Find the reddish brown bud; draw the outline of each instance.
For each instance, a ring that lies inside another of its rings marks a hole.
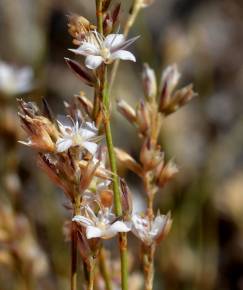
[[[164,108],[166,108],[169,104],[170,103],[173,91],[175,88],[179,80],[180,76],[179,72],[178,72],[176,64],[171,66],[167,67],[164,71],[162,75],[160,89],[160,98],[159,111],[163,113]]]
[[[80,79],[86,84],[89,86],[93,87],[95,82],[95,79],[93,74],[89,71],[82,65],[75,61],[68,58],[65,58],[65,60],[70,69],[74,72],[76,76]]]
[[[142,75],[143,86],[145,97],[149,100],[150,100],[156,97],[157,92],[157,88],[156,77],[154,72],[155,71],[151,69],[148,64],[144,64],[144,67]]]

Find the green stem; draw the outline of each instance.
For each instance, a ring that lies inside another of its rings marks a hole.
[[[103,34],[103,19],[102,6],[102,2],[104,1],[100,0],[96,0],[96,9],[97,25],[97,29],[99,33]]]
[[[107,85],[107,69],[105,65],[104,68],[102,80],[103,84],[101,87],[103,88],[102,92],[103,98],[102,97],[103,102],[104,118],[104,124],[106,139],[107,147],[110,163],[111,170],[113,174],[113,182],[114,202],[115,212],[118,217],[122,216],[122,209],[120,193],[119,186],[119,181],[117,173],[117,169],[116,160],[113,143],[110,122],[110,100]],[[121,270],[122,290],[128,290],[128,278],[127,255],[127,235],[124,233],[120,233],[119,236],[120,252],[121,266]]]
[[[103,248],[101,248],[100,252],[99,261],[100,267],[100,271],[105,283],[106,290],[112,290],[112,285],[110,275],[107,266],[106,261],[106,257],[105,252]]]

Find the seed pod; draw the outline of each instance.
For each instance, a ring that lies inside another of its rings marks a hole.
[[[156,97],[157,91],[157,86],[156,77],[153,69],[150,68],[148,64],[145,63],[142,75],[143,86],[145,97],[149,100],[150,100]]]
[[[119,100],[117,103],[117,108],[120,113],[131,123],[135,123],[136,121],[136,113],[134,109],[126,102],[123,100]]]

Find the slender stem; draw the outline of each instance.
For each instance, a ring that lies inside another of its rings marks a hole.
[[[115,212],[118,217],[122,216],[122,209],[120,193],[119,186],[119,181],[117,173],[117,169],[116,160],[113,143],[110,122],[110,100],[107,85],[107,78],[106,65],[104,68],[103,81],[103,85],[101,86],[103,89],[102,93],[103,97],[104,125],[106,138],[107,147],[110,163],[111,170],[113,173],[113,182],[114,202]],[[121,270],[122,290],[128,290],[128,278],[127,255],[127,235],[124,233],[120,233],[119,236],[120,252],[121,266]]]
[[[97,29],[99,33],[103,34],[103,19],[102,6],[102,2],[104,1],[100,0],[96,0],[96,9],[97,25]]]
[[[125,24],[123,33],[124,37],[127,37],[128,34],[136,19],[141,8],[141,0],[134,0],[134,1],[131,13],[128,18],[126,23]],[[120,61],[118,60],[116,60],[113,66],[111,73],[110,84],[109,91],[110,93],[114,84]]]
[[[112,285],[110,275],[107,266],[106,261],[106,257],[105,252],[103,248],[101,248],[99,258],[100,271],[105,283],[106,290],[112,290]]]

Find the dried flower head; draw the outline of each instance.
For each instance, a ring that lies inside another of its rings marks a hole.
[[[132,231],[143,243],[147,245],[151,245],[155,242],[159,242],[161,239],[163,237],[168,233],[171,226],[172,220],[170,219],[170,215],[161,215],[158,213],[156,217],[152,221],[148,216],[144,216],[141,214],[133,214],[132,219]]]
[[[109,64],[113,62],[114,60],[119,59],[125,60],[136,61],[135,56],[130,52],[124,49],[128,46],[134,42],[138,38],[136,37],[129,40],[125,40],[124,34],[110,34],[105,37],[95,30],[93,30],[86,34],[84,39],[81,43],[80,47],[76,49],[69,49],[76,54],[82,55],[86,57],[85,62],[86,67],[90,69],[95,69],[103,63]]]
[[[86,228],[86,235],[87,239],[96,238],[109,239],[113,237],[119,232],[126,232],[130,231],[130,227],[128,223],[118,220],[117,219],[115,215],[114,215],[109,208],[100,209],[97,215],[95,213],[88,205],[84,207],[83,212],[84,210],[84,215],[76,215],[73,219],[74,222],[76,222],[82,226]]]

